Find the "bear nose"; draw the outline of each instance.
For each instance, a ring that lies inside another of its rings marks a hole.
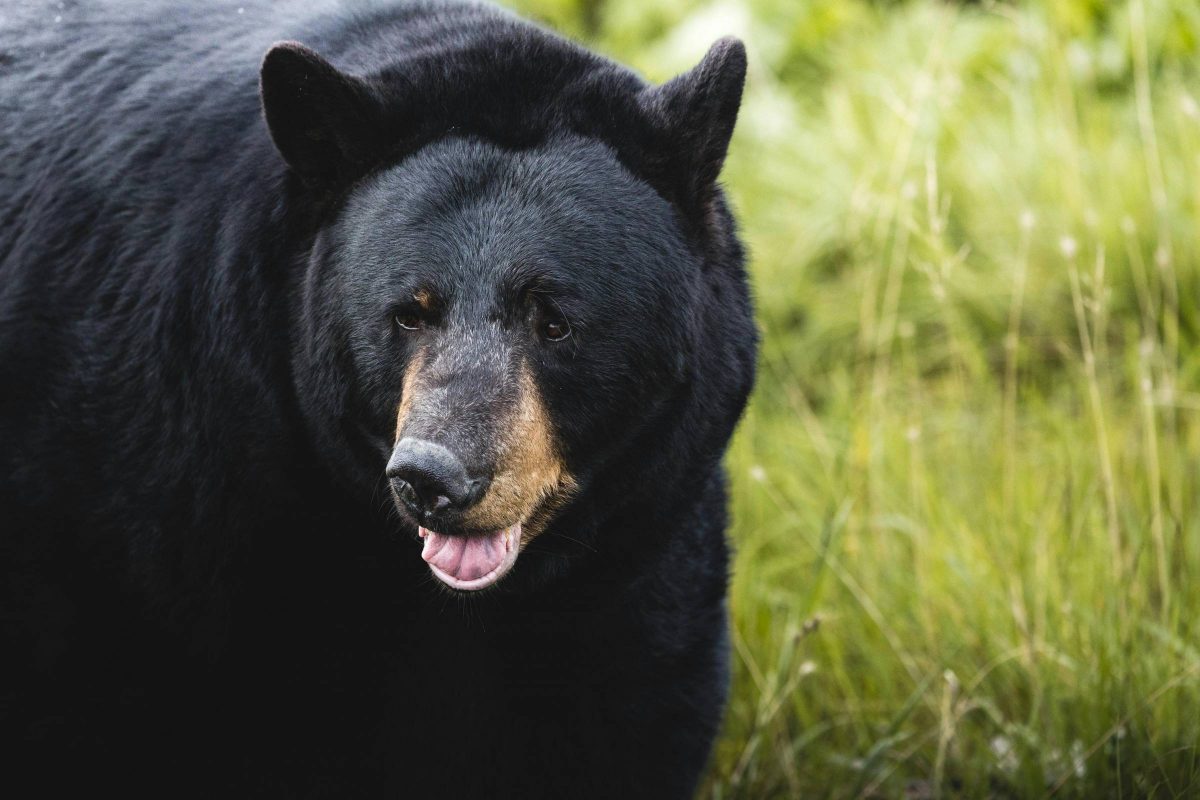
[[[394,448],[386,473],[396,494],[415,516],[422,521],[431,515],[456,510],[460,511],[472,505],[483,493],[484,481],[471,478],[462,462],[452,451],[437,443],[405,436]]]

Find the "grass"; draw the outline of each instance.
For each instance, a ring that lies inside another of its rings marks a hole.
[[[728,456],[738,554],[732,587],[735,689],[702,797],[1200,797],[1200,108],[1200,7],[1189,0],[1064,1],[964,6],[934,1],[759,0],[698,5],[675,0],[527,0],[517,5],[661,80],[697,61],[708,42],[727,31],[742,35],[752,52],[751,78],[725,180],[750,244],[763,341],[759,387]]]

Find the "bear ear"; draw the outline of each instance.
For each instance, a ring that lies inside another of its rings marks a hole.
[[[725,37],[714,43],[700,63],[693,69],[661,85],[645,89],[638,96],[639,110],[654,132],[659,152],[656,165],[663,174],[659,177],[674,187],[684,205],[705,204],[710,198],[723,165],[740,106],[747,65],[746,51],[742,42],[734,37]]]
[[[310,187],[330,188],[359,176],[381,155],[381,112],[379,102],[371,86],[361,79],[341,72],[314,51],[296,42],[281,42],[272,46],[263,60],[260,77],[262,107],[271,136],[282,157]]]

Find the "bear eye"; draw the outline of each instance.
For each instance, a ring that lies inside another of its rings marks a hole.
[[[561,341],[569,337],[572,331],[568,322],[564,319],[554,319],[544,323],[542,327],[543,336],[550,341]]]
[[[409,331],[415,331],[421,328],[422,324],[421,318],[415,312],[405,312],[397,314],[394,318],[395,322],[400,328]]]

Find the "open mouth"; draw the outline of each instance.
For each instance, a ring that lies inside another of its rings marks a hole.
[[[519,555],[522,526],[518,523],[507,528],[490,533],[468,537],[444,534],[421,527],[418,534],[424,541],[422,556],[435,576],[445,584],[457,590],[474,591],[491,586],[511,570]]]

